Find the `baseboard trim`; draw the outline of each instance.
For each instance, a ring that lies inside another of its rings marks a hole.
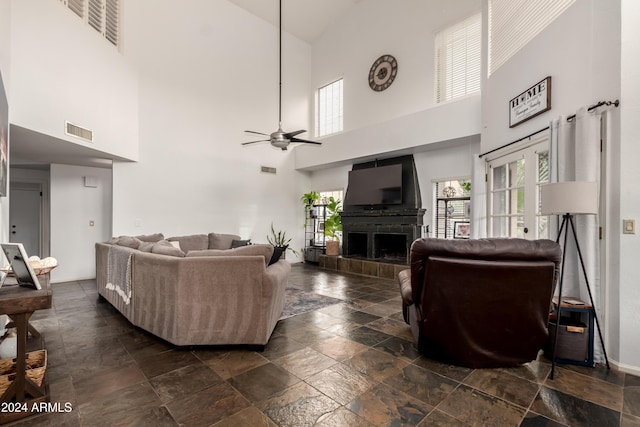
[[[624,364],[614,360],[610,359],[609,358],[609,363],[617,370],[630,374],[638,376],[640,376],[640,367]]]

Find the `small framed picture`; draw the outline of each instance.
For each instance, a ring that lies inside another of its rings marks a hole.
[[[470,238],[470,223],[467,221],[458,221],[454,222],[454,238],[461,239],[466,239]]]
[[[25,287],[33,288],[38,290],[42,289],[34,270],[30,263],[29,258],[22,243],[2,243],[1,246],[5,256],[9,262],[9,266],[19,285]],[[1,279],[0,286],[2,286],[6,277],[9,273],[9,269],[7,267],[7,272]]]
[[[318,228],[318,232],[324,232],[325,230],[325,223],[323,222],[319,222],[318,225],[317,230]]]
[[[471,205],[470,201],[465,201],[463,204],[463,209],[464,215],[468,218],[472,217],[471,216]]]

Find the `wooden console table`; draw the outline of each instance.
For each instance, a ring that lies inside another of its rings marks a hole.
[[[27,403],[29,408],[34,403],[48,401],[49,397],[46,388],[46,378],[40,387],[26,376],[26,353],[27,337],[30,330],[29,320],[33,313],[38,310],[51,308],[52,300],[52,294],[48,277],[41,281],[42,290],[38,290],[24,287],[13,284],[7,280],[0,290],[0,314],[8,315],[17,331],[16,373],[15,379],[0,397],[0,402],[16,402]],[[30,415],[30,412],[16,412],[12,413],[0,413],[0,423],[6,423]],[[36,334],[35,328],[31,328]]]

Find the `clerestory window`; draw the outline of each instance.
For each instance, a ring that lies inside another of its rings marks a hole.
[[[481,61],[481,14],[476,14],[436,34],[435,40],[436,88],[436,103],[448,101],[463,96],[480,91]]]
[[[120,28],[120,0],[59,0],[66,6],[92,28],[99,33],[106,39],[115,46],[119,46]]]
[[[343,131],[343,78],[318,89],[317,100],[317,130],[316,135],[320,137]]]

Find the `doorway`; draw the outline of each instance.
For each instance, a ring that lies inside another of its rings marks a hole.
[[[44,191],[42,183],[12,182],[10,186],[10,210],[9,214],[10,226],[10,231],[9,238],[10,242],[19,243],[23,244],[28,255],[34,256],[44,257],[48,255],[48,242],[44,235]]]
[[[549,238],[549,217],[540,213],[540,186],[549,182],[549,140],[545,137],[520,150],[491,159],[488,163],[487,175],[488,189],[488,235],[492,237],[512,237],[531,239]]]

